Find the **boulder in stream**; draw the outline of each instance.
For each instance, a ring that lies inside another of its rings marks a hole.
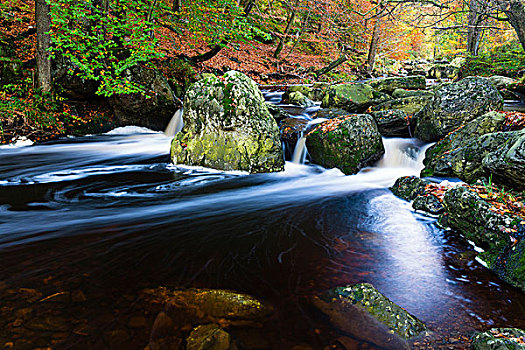
[[[417,121],[415,132],[416,136],[424,141],[436,141],[445,136],[450,132],[462,125],[490,111],[499,110],[503,107],[503,99],[499,93],[488,79],[477,77],[468,77],[456,83],[445,85],[436,90],[435,94],[431,101],[416,115]]]
[[[426,80],[424,76],[416,75],[415,76],[399,77],[392,77],[381,79],[373,80],[368,82],[376,91],[391,94],[397,89],[422,90],[426,88]]]
[[[419,178],[415,176],[403,176],[405,177],[398,178],[395,183],[390,189],[393,193],[395,195],[405,200],[410,201],[414,200],[417,197],[425,193],[425,186],[431,182]]]
[[[472,338],[470,350],[525,350],[525,331],[517,328],[494,328],[485,332],[476,332]]]
[[[378,126],[379,131],[383,137],[410,137],[410,119],[408,114],[401,110],[395,110],[388,110],[373,112],[371,114],[375,120]]]
[[[368,283],[362,283],[343,287],[338,287],[319,297],[313,297],[313,303],[318,309],[329,317],[332,324],[345,333],[354,337],[368,341],[386,349],[409,349],[407,341],[420,335],[427,330],[425,324],[402,308],[391,301]]]
[[[381,136],[373,117],[367,114],[353,114],[345,116],[337,117],[321,123],[308,133],[306,143],[312,162],[328,168],[338,168],[346,174],[355,174],[361,169],[372,164],[381,158],[384,153],[384,148]]]
[[[224,170],[241,170],[253,173],[282,171],[285,167],[277,123],[269,112],[262,95],[254,81],[242,73],[234,71],[229,71],[222,77],[209,76],[193,84],[188,90],[185,97],[184,126],[183,130],[174,137],[171,149],[171,157],[174,163],[201,166]]]
[[[311,107],[315,105],[315,103],[310,99],[309,98],[298,91],[294,92],[292,92],[288,94],[286,99],[285,100],[283,96],[283,102],[287,102],[291,104],[307,108],[307,107]]]
[[[425,105],[431,101],[432,97],[431,95],[423,95],[419,96],[412,96],[400,98],[395,99],[387,101],[372,107],[371,111],[400,110],[412,116],[422,110]]]
[[[351,83],[349,84],[342,84],[334,85],[327,89],[321,105],[324,108],[342,108],[351,113],[358,112],[364,112],[372,103],[375,97],[374,90],[370,85],[361,83]]]

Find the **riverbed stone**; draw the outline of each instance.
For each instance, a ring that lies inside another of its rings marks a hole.
[[[500,94],[488,79],[479,77],[468,77],[458,82],[443,86],[435,92],[435,94],[431,101],[416,115],[417,123],[415,130],[416,136],[424,141],[436,141],[442,138],[460,126],[490,111],[499,110],[503,107],[503,100]]]
[[[295,91],[297,92],[292,92],[288,94],[286,100],[285,100],[283,96],[283,102],[287,102],[291,104],[307,108],[307,107],[311,107],[315,105],[315,103],[306,96],[301,93],[300,91]]]
[[[379,131],[383,137],[410,137],[410,119],[408,114],[401,110],[395,110],[388,110],[373,112],[371,114],[375,120],[378,126]]]
[[[285,167],[277,123],[269,112],[262,94],[254,81],[242,73],[234,71],[229,71],[222,77],[208,77],[193,84],[188,90],[185,97],[184,126],[183,130],[174,137],[171,149],[171,156],[173,163],[201,166],[224,170],[240,170],[256,173],[282,171]]]
[[[265,102],[265,104],[271,116],[275,119],[277,123],[280,123],[281,121],[292,117],[291,114],[286,111],[280,107],[271,103]]]
[[[230,334],[222,329],[216,324],[208,324],[206,325],[201,325],[194,328],[186,340],[186,350],[227,350],[232,349],[232,342]]]
[[[407,201],[412,201],[417,197],[425,193],[425,186],[431,182],[421,179],[415,176],[405,176],[397,179],[394,185],[390,189],[393,193],[395,195]]]
[[[306,97],[311,100],[316,101],[322,101],[325,92],[329,86],[328,84],[316,84],[312,86],[299,85],[295,85],[289,86],[283,95],[283,101],[288,101],[291,94],[295,92],[299,92]]]
[[[346,116],[338,117],[331,119],[320,124],[307,134],[306,143],[312,162],[328,168],[338,168],[346,174],[355,174],[361,169],[372,164],[381,158],[384,153],[384,148],[381,136],[373,117],[367,114],[351,114]]]
[[[482,162],[483,158],[490,152],[499,148],[501,143],[505,142],[512,135],[508,133],[502,134],[494,134],[502,130],[505,120],[505,114],[497,112],[489,112],[477,118],[447,135],[426,151],[424,162],[425,168],[421,171],[421,176],[457,177],[467,182],[473,182],[486,175]]]
[[[374,90],[370,85],[361,83],[351,83],[349,84],[342,84],[334,85],[327,89],[321,105],[324,108],[342,108],[349,112],[354,113],[364,112],[372,103],[374,96]]]
[[[393,110],[399,110],[404,112],[412,116],[420,111],[431,101],[432,97],[431,95],[422,95],[420,96],[412,96],[401,98],[393,99],[382,103],[375,106],[371,107],[372,112],[378,111]]]
[[[413,339],[427,330],[426,325],[408,312],[388,299],[370,284],[366,283],[362,283],[343,287],[338,287],[318,297],[313,297],[313,303],[318,309],[329,317],[332,324],[345,333],[370,342],[387,349],[408,349],[407,340]]]
[[[421,195],[416,197],[412,203],[412,207],[416,210],[422,211],[429,214],[436,215],[440,214],[444,212],[444,206],[437,197],[431,194],[427,194],[425,195]]]
[[[382,79],[373,80],[367,83],[377,91],[386,93],[391,94],[397,89],[406,89],[411,90],[426,89],[426,80],[424,76],[418,75],[413,76],[401,77],[390,77]]]
[[[477,332],[473,335],[470,350],[525,350],[525,331],[517,328],[494,328],[485,332]]]
[[[157,69],[140,66],[135,66],[125,70],[124,75],[127,80],[134,83],[145,87],[147,91],[147,95],[137,93],[133,94],[121,94],[115,95],[109,98],[109,103],[113,108],[117,122],[120,126],[133,125],[146,127],[153,130],[164,131],[174,114],[180,106],[177,101],[173,92],[167,80]]]

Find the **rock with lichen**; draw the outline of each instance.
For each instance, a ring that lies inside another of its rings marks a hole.
[[[172,143],[171,156],[173,163],[201,166],[224,170],[240,170],[256,173],[282,171],[285,167],[277,123],[269,112],[262,95],[254,81],[242,73],[234,71],[229,71],[222,77],[209,76],[193,84],[188,90],[185,96],[184,127],[182,131],[176,135]]]
[[[313,303],[318,309],[329,317],[332,324],[348,335],[370,342],[387,349],[409,349],[407,341],[415,338],[427,330],[426,325],[408,312],[388,299],[370,284],[366,283],[362,283],[343,287],[337,287],[318,297],[313,297]]]
[[[476,332],[471,339],[471,350],[525,350],[525,331],[517,328],[494,328],[485,332]]]

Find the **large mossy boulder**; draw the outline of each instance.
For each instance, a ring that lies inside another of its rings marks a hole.
[[[313,298],[313,304],[330,318],[331,323],[346,334],[371,342],[385,349],[404,349],[409,347],[407,341],[419,336],[427,329],[425,324],[402,308],[391,301],[367,282],[349,286],[336,288],[319,297]]]
[[[372,164],[381,158],[384,153],[384,148],[381,136],[373,117],[367,114],[352,114],[331,119],[320,124],[307,135],[306,143],[312,162],[328,168],[338,168],[346,174],[355,174],[361,169]]]
[[[462,125],[490,111],[499,110],[503,107],[503,100],[500,94],[488,79],[477,77],[468,77],[456,83],[443,86],[436,91],[434,96],[430,102],[417,114],[416,136],[424,141],[436,141],[445,136],[450,132]]]
[[[326,91],[321,106],[324,108],[342,108],[351,113],[356,112],[356,113],[363,112],[372,104],[375,96],[374,90],[370,85],[361,83],[353,83],[349,84],[340,84],[329,87]]]
[[[402,111],[410,115],[414,115],[423,109],[432,99],[432,95],[424,95],[420,96],[412,96],[401,98],[393,99],[382,103],[372,107],[370,111],[398,110]]]
[[[476,332],[472,337],[470,350],[525,350],[525,331],[517,328],[494,328],[485,332]]]
[[[109,101],[114,110],[115,116],[119,125],[133,125],[146,127],[153,130],[164,131],[169,122],[179,107],[173,91],[164,76],[157,69],[136,66],[125,70],[124,74],[127,80],[142,86],[146,89],[147,94],[122,94],[112,96]]]
[[[485,172],[493,175],[496,182],[512,187],[521,191],[525,189],[525,131],[519,131],[517,132],[510,132],[504,134],[510,134],[501,145],[488,154],[483,158],[482,163]]]
[[[426,80],[424,76],[419,76],[415,76],[399,77],[392,77],[381,79],[373,80],[368,82],[369,85],[373,87],[376,91],[391,94],[397,89],[421,90],[426,88]]]
[[[254,81],[242,73],[234,71],[229,71],[222,77],[209,76],[193,84],[186,93],[184,104],[184,129],[176,135],[172,143],[171,152],[171,157],[174,163],[207,167],[224,170],[240,170],[256,173],[282,171],[285,167],[277,123],[269,112],[262,95]]]
[[[410,137],[410,119],[409,115],[405,112],[400,110],[385,110],[383,111],[372,112],[371,114],[375,120],[378,126],[379,131],[383,137]]]
[[[426,151],[424,163],[425,167],[422,171],[421,176],[457,177],[468,182],[473,182],[485,174],[482,164],[483,157],[491,151],[497,149],[501,136],[492,136],[479,139],[484,135],[501,131],[505,121],[505,114],[497,112],[489,112],[477,118],[449,134]]]

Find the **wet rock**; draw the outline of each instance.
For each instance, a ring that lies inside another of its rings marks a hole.
[[[323,108],[321,109],[315,113],[314,118],[320,118],[331,119],[336,117],[347,116],[348,112],[340,108]]]
[[[422,90],[413,90],[395,89],[392,94],[393,99],[394,98],[401,98],[417,96],[433,96],[433,92],[432,91]]]
[[[311,107],[315,105],[315,103],[307,97],[300,92],[298,91],[296,92],[292,92],[288,95],[286,100],[285,101],[283,97],[283,102],[287,102],[291,104],[307,108],[307,107]]]
[[[224,170],[242,170],[255,173],[281,171],[285,168],[278,128],[274,119],[269,112],[262,95],[254,81],[242,73],[234,71],[228,71],[224,76],[219,78],[212,76],[199,81],[192,85],[188,90],[185,97],[184,126],[183,130],[174,137],[171,149],[171,157],[174,163],[209,167]]]
[[[457,83],[446,85],[437,90],[431,101],[416,115],[417,121],[415,132],[417,137],[425,141],[436,141],[445,136],[458,127],[490,111],[499,110],[503,107],[503,100],[501,96],[488,79],[477,77],[468,77]]]
[[[406,77],[392,77],[370,81],[369,84],[376,90],[380,92],[385,92],[391,94],[397,89],[407,89],[411,90],[426,89],[426,80],[424,76],[408,76]]]
[[[329,86],[328,84],[315,84],[312,86],[307,86],[301,85],[289,86],[287,90],[283,95],[283,101],[289,101],[288,96],[295,92],[299,92],[306,97],[311,100],[316,101],[321,101],[324,96],[325,92]]]
[[[425,168],[421,171],[421,176],[430,176],[457,177],[465,181],[470,182],[474,181],[481,177],[485,174],[482,164],[483,157],[492,150],[500,146],[497,141],[502,137],[488,137],[480,139],[483,135],[496,132],[502,129],[505,119],[505,114],[497,112],[490,112],[475,119],[464,126],[450,133],[444,138],[431,147],[426,152],[424,162]]]
[[[406,176],[397,179],[395,183],[390,189],[393,193],[395,195],[405,200],[410,201],[414,200],[417,197],[425,192],[425,186],[430,183],[415,176]]]
[[[223,330],[217,324],[210,324],[206,325],[200,325],[194,329],[186,340],[186,350],[228,350],[233,348],[230,334]]]
[[[334,85],[329,88],[328,89],[322,101],[322,108],[341,108],[349,112],[363,112],[371,105],[374,98],[374,90],[370,85],[361,83],[354,83],[350,84],[344,84]]]
[[[525,130],[516,132],[502,133],[509,136],[504,138],[506,142],[502,142],[499,147],[494,149],[483,158],[482,163],[484,170],[489,174],[493,174],[495,181],[501,184],[509,186],[521,191],[525,189],[525,158]]]
[[[422,110],[424,106],[432,100],[432,96],[426,95],[420,96],[414,96],[395,99],[379,104],[371,108],[371,112],[390,110],[399,110],[404,112],[412,116]]]
[[[372,112],[371,114],[375,120],[377,124],[379,131],[383,137],[410,137],[410,132],[409,128],[410,124],[410,119],[407,113],[403,111],[399,110],[383,110],[385,111]]]
[[[495,328],[485,332],[478,332],[472,337],[471,348],[473,350],[525,350],[525,331],[515,328]]]
[[[306,130],[308,124],[307,120],[299,118],[289,118],[282,121],[280,125],[281,141],[283,142],[284,146],[283,152],[286,159],[292,159],[293,152],[299,138],[303,135]]]
[[[265,104],[268,110],[271,115],[276,121],[278,123],[279,123],[283,120],[291,117],[290,113],[287,112],[283,109],[278,106],[275,105],[267,102],[265,102]]]
[[[412,207],[416,210],[422,211],[428,213],[435,215],[442,213],[444,210],[443,204],[440,202],[438,198],[431,194],[421,195],[415,198],[414,202],[412,203]]]
[[[252,325],[258,322],[266,320],[274,313],[274,309],[270,306],[249,295],[226,290],[202,289],[197,289],[177,290],[171,291],[164,288],[155,289],[147,292],[164,304],[166,314],[174,320],[178,319],[182,310],[192,321],[201,323],[208,322],[218,322],[239,325]]]
[[[376,124],[372,116],[365,114],[360,115],[354,114],[343,117],[338,117],[327,121],[320,124],[309,133],[307,137],[306,142],[312,162],[328,168],[338,168],[346,174],[354,174],[364,167],[371,165],[375,161],[379,160],[384,153],[384,148],[381,137]]]
[[[159,71],[140,66],[136,66],[125,70],[124,74],[127,80],[145,87],[148,91],[147,96],[140,94],[124,94],[112,96],[108,101],[114,110],[115,116],[119,125],[133,125],[146,127],[155,130],[164,131],[166,127],[176,111],[180,107],[168,82]]]
[[[363,283],[350,286],[335,288],[324,295],[313,299],[314,305],[325,314],[329,316],[331,323],[345,333],[388,349],[408,349],[407,340],[418,336],[427,329],[425,324],[399,306],[395,304],[379,292],[371,284]]]

